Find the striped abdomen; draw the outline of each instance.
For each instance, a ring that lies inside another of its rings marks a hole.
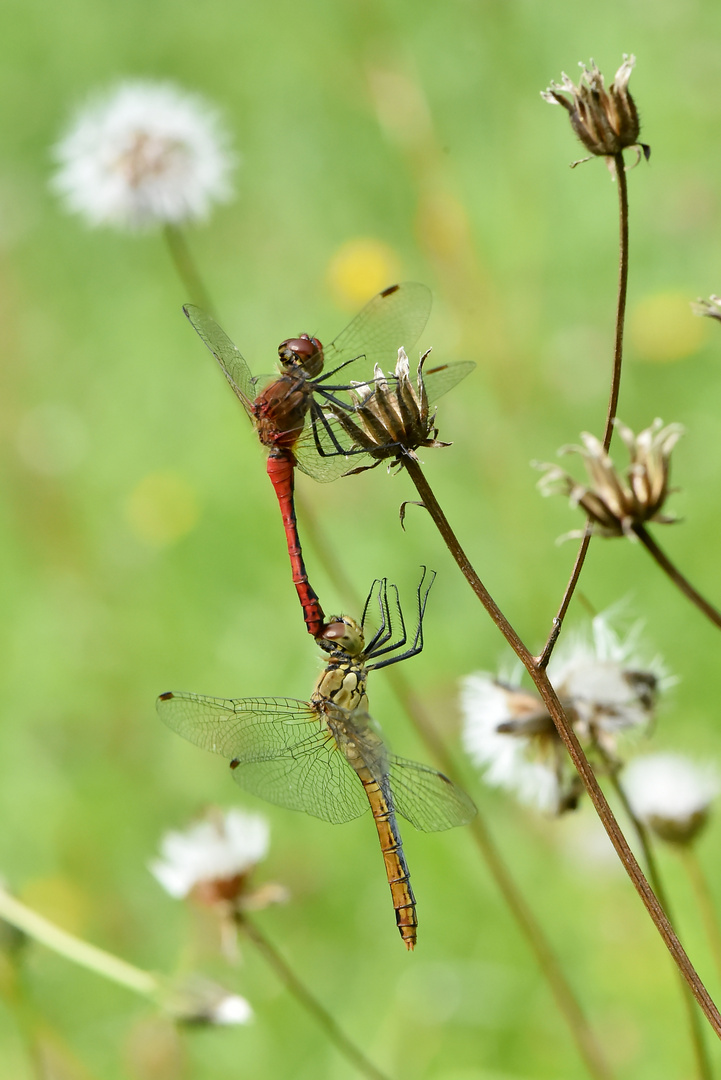
[[[403,850],[393,805],[392,795],[387,784],[380,785],[365,766],[356,770],[366,792],[378,833],[399,932],[408,949],[412,950],[416,942],[417,926],[415,899],[410,882],[410,876]]]

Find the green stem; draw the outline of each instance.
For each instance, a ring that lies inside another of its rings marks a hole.
[[[158,980],[155,976],[130,964],[125,961],[90,944],[61,929],[20,902],[0,886],[0,917],[34,939],[65,958],[141,995],[152,998],[158,995],[160,988]]]
[[[641,869],[596,779],[595,775],[545,671],[530,652],[486,589],[462,548],[425,477],[419,463],[406,454],[402,463],[462,573],[494,622],[525,667],[537,688],[578,773],[625,869],[668,949],[717,1035],[721,1038],[721,1015],[693,966]]]
[[[167,224],[162,231],[173,264],[187,294],[186,300],[193,302],[206,311],[210,316],[214,314],[212,302],[195,263],[184,234],[178,226]]]
[[[714,958],[718,973],[721,977],[721,931],[716,910],[707,879],[697,855],[695,848],[690,844],[676,845],[691,882]]]
[[[262,933],[254,921],[251,921],[246,913],[236,913],[237,925],[242,929],[274,971],[288,991],[313,1018],[339,1050],[361,1073],[373,1080],[388,1080],[387,1075],[381,1072],[373,1064],[345,1034],[330,1014],[312,994],[295,974],[281,955]]]

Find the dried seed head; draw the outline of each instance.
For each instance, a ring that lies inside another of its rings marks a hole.
[[[430,352],[425,352],[420,359],[415,386],[410,376],[409,360],[402,346],[398,351],[398,359],[394,374],[386,376],[376,364],[373,381],[366,383],[354,383],[351,395],[354,406],[352,411],[334,407],[333,413],[356,447],[366,450],[377,461],[399,459],[404,455],[415,457],[415,451],[420,447],[438,447],[450,445],[436,440],[435,411],[430,415],[428,399],[423,380],[423,365]]]
[[[564,72],[561,84],[553,83],[540,95],[549,103],[562,105],[568,112],[574,131],[592,156],[613,157],[629,147],[639,147],[648,161],[651,147],[639,142],[640,124],[637,110],[628,88],[628,82],[635,63],[635,56],[624,54],[623,62],[609,87],[605,87],[603,75],[592,59],[588,68],[581,62],[582,74],[577,87]]]
[[[591,520],[595,534],[608,537],[623,536],[635,539],[634,528],[647,522],[672,523],[678,519],[660,513],[669,492],[670,454],[683,432],[681,424],[670,424],[664,427],[661,419],[656,419],[651,426],[636,435],[617,419],[615,425],[629,452],[630,461],[624,477],[619,473],[599,440],[588,432],[580,434],[584,445],[564,447],[558,453],[580,453],[591,482],[587,485],[581,484],[556,464],[536,463],[538,467],[546,472],[537,484],[543,495],[566,493],[572,505],[581,506]],[[583,532],[575,531],[568,536],[582,536]]]

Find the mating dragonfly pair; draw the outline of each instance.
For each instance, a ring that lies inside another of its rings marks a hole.
[[[415,946],[417,921],[415,902],[395,813],[423,831],[440,831],[469,822],[476,811],[472,801],[443,774],[424,765],[389,754],[368,713],[366,686],[368,672],[416,655],[423,647],[423,622],[428,594],[435,575],[423,576],[417,590],[417,627],[409,645],[397,588],[384,579],[373,582],[360,623],[344,614],[327,619],[309,582],[302,557],[293,504],[294,470],[296,466],[316,479],[329,481],[348,471],[351,454],[357,459],[362,453],[342,441],[348,428],[336,421],[337,409],[353,412],[352,392],[360,385],[371,395],[380,365],[399,343],[415,344],[430,311],[430,293],[423,285],[411,283],[386,289],[372,300],[341,335],[324,349],[319,340],[307,334],[281,343],[279,351],[283,372],[260,393],[241,354],[217,324],[198,308],[188,306],[185,313],[218,362],[269,452],[267,469],[281,508],[295,584],[308,628],[329,658],[308,702],[284,698],[222,699],[172,691],[159,696],[157,707],[162,720],[172,729],[200,747],[228,757],[234,778],[245,789],[277,805],[305,812],[336,824],[355,819],[370,807],[379,837],[399,931],[409,950]],[[424,375],[429,399],[434,401],[474,367],[469,363],[437,367]],[[366,625],[377,607],[379,624],[366,642]],[[335,365],[323,375],[324,362]]]
[[[189,304],[184,310],[193,327],[215,357],[268,452],[267,469],[281,510],[294,582],[308,631],[315,637],[320,633],[326,620],[316,592],[311,588],[303,559],[293,499],[295,467],[318,481],[331,481],[349,472],[377,462],[359,444],[349,442],[353,414],[358,412],[358,389],[365,390],[365,404],[388,383],[382,375],[383,365],[395,364],[400,345],[411,348],[421,335],[430,313],[431,295],[427,287],[417,282],[393,285],[376,295],[328,346],[309,334],[283,341],[278,349],[282,372],[258,392],[260,379],[253,377],[243,355],[216,322],[202,310]],[[423,373],[424,395],[431,405],[475,368],[473,361],[438,365]]]

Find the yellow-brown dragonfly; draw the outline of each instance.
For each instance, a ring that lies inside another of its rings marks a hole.
[[[468,796],[441,773],[425,765],[390,755],[369,714],[366,693],[367,672],[416,655],[423,646],[422,622],[433,574],[427,582],[425,572],[417,592],[418,620],[413,640],[409,643],[396,588],[384,579],[374,581],[360,623],[348,616],[332,617],[317,642],[329,656],[309,702],[286,698],[223,699],[188,693],[167,692],[156,702],[160,717],[170,728],[198,746],[229,758],[234,779],[246,790],[277,805],[304,812],[333,823],[342,823],[360,816],[370,807],[378,833],[400,934],[409,950],[416,943],[416,905],[395,813],[423,832],[440,831],[469,822],[477,810]],[[379,609],[379,627],[366,644],[364,630],[372,606]]]

